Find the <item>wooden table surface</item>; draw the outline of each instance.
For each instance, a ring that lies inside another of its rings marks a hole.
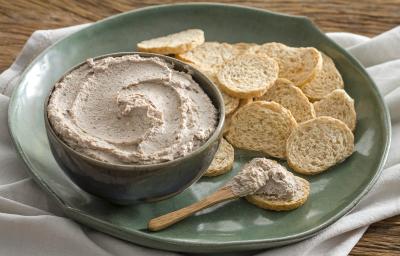
[[[66,0],[54,1],[0,0],[0,71],[5,70],[13,61],[32,32],[39,29],[47,29],[56,28],[95,21],[114,14],[150,5],[175,2],[176,1],[132,0],[97,0],[74,1]],[[322,29],[327,32],[340,31],[353,32],[368,36],[373,36],[392,28],[400,24],[400,0],[369,0],[365,1],[329,0],[325,1],[307,0],[300,1],[290,0],[276,0],[264,1],[258,0],[240,1],[222,0],[219,2],[231,3],[262,8],[291,14],[308,16]],[[400,255],[400,215],[372,225],[352,251],[350,255]]]

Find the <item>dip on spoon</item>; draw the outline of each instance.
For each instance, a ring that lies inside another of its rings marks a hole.
[[[298,202],[298,198],[302,198],[304,203],[308,197],[309,185],[305,186],[302,179],[295,176],[284,167],[275,161],[264,158],[254,158],[244,166],[242,170],[235,176],[223,187],[202,200],[193,204],[178,210],[153,219],[149,221],[148,226],[149,230],[156,231],[166,228],[195,213],[196,212],[221,202],[247,196],[257,195],[261,200],[272,201],[275,203],[284,202],[284,204],[294,201]]]

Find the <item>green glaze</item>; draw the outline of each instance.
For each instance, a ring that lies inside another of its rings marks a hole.
[[[37,57],[25,72],[11,99],[9,110],[9,120],[10,130],[17,149],[38,183],[57,200],[67,216],[94,228],[133,242],[151,247],[176,251],[199,252],[223,252],[258,249],[288,244],[310,237],[342,216],[352,208],[371,187],[377,179],[386,158],[390,137],[390,124],[387,110],[373,82],[358,62],[316,28],[308,19],[266,12],[262,10],[229,5],[211,4],[181,4],[151,7],[121,14],[96,23],[60,41]],[[177,209],[194,202],[213,192],[237,172],[243,164],[254,156],[252,152],[237,151],[233,172],[214,178],[203,178],[182,193],[168,200],[125,207],[112,205],[83,191],[71,182],[59,167],[51,154],[45,130],[43,115],[43,104],[52,84],[61,77],[64,72],[86,58],[114,52],[132,51],[138,41],[182,30],[189,28],[202,28],[205,32],[207,41],[246,42],[262,43],[268,41],[277,41],[294,46],[313,46],[333,57],[344,79],[347,92],[356,100],[357,128],[355,134],[356,152],[343,163],[322,174],[307,178],[311,183],[311,195],[305,205],[291,212],[278,213],[261,210],[241,199],[208,209],[164,231],[153,233],[146,231],[146,222],[151,218]]]

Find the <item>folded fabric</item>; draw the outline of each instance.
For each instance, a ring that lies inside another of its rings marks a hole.
[[[27,171],[16,153],[12,144],[7,125],[7,116],[8,100],[23,71],[36,56],[47,47],[59,39],[88,25],[89,24],[54,30],[45,30],[37,31],[31,36],[18,57],[11,67],[0,75],[0,214],[0,255],[99,255],[178,255],[171,253],[146,248],[120,240],[80,225],[75,222],[64,217],[62,212],[53,201],[46,196],[29,176]],[[392,216],[400,214],[400,161],[400,111],[394,111],[400,109],[400,46],[400,26],[371,39],[366,37],[348,33],[327,33],[331,38],[344,47],[363,64],[378,86],[389,108],[392,119],[392,143],[387,162],[383,173],[373,188],[352,211],[314,237],[299,243],[258,253],[261,255],[347,255],[366,230],[370,224]]]

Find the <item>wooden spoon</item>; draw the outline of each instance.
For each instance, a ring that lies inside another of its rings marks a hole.
[[[218,203],[237,198],[240,196],[235,195],[229,187],[223,187],[212,194],[201,200],[193,204],[183,208],[167,214],[158,217],[150,220],[148,224],[148,229],[152,231],[158,231],[166,228],[184,219],[201,210],[209,207]]]

